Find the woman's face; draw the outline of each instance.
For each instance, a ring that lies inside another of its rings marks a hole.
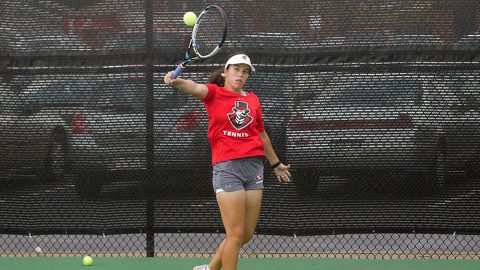
[[[228,66],[228,68],[224,70],[225,78],[225,87],[228,89],[237,91],[241,91],[246,83],[250,74],[251,69],[249,65],[245,64],[233,64]]]

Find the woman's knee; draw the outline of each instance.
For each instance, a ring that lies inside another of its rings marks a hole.
[[[250,241],[253,237],[253,234],[255,233],[245,233],[244,236],[242,244],[245,244]]]
[[[231,232],[227,233],[227,238],[240,243],[244,243],[243,242],[246,236],[244,230],[239,228],[239,229],[232,230]]]

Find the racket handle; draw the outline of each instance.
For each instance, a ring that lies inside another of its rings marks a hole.
[[[171,77],[173,79],[175,79],[180,75],[184,68],[182,64],[179,64],[173,73]]]

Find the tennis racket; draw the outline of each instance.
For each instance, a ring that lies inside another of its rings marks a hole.
[[[186,66],[195,61],[208,58],[216,54],[221,48],[225,41],[227,33],[227,20],[226,15],[222,8],[216,5],[209,5],[199,15],[195,24],[191,35],[191,39],[183,60],[177,67],[171,76],[174,79],[178,77]]]

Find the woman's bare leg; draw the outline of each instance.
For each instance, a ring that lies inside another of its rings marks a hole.
[[[244,231],[243,235],[244,235],[241,245],[247,243],[252,237],[254,233],[257,224],[261,206],[262,196],[263,193],[262,190],[249,190],[245,192],[245,206],[244,225],[243,229]],[[208,267],[212,270],[219,270],[222,266],[222,261],[226,239],[224,239],[217,250]],[[239,210],[234,204],[234,209],[231,211],[237,211]],[[225,207],[229,207],[229,203],[227,202]],[[221,202],[219,201],[220,208],[222,209]],[[222,202],[229,200],[225,200],[224,201],[222,197]],[[237,254],[237,262],[238,260],[238,252]],[[223,213],[222,218],[223,220]]]

